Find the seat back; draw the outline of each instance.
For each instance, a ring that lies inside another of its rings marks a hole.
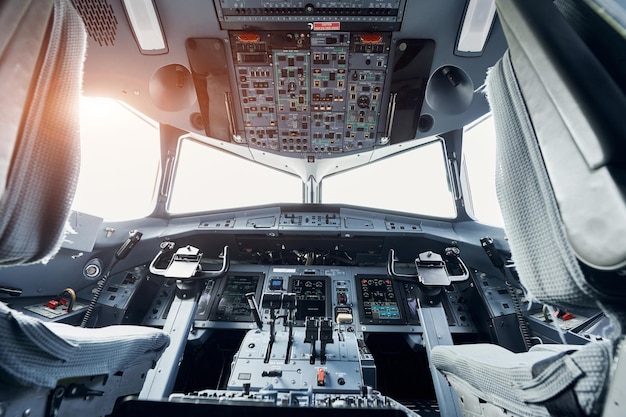
[[[54,255],[60,246],[76,188],[80,156],[80,141],[78,117],[86,43],[86,32],[81,19],[68,0],[40,1],[25,1],[2,2],[0,9],[0,127],[0,266],[21,265],[44,261]],[[20,313],[0,302],[0,415],[53,415],[58,417],[76,415],[110,415],[118,398],[140,393],[148,369],[153,366],[169,343],[169,335],[157,329],[137,326],[116,326],[94,329],[79,328],[65,324],[45,322]]]
[[[620,406],[626,372],[623,355],[626,318],[626,159],[626,125],[623,119],[626,114],[626,22],[611,17],[611,8],[601,9],[599,0],[496,0],[499,16],[507,38],[510,51],[488,75],[488,97],[493,110],[497,139],[497,190],[513,257],[523,284],[538,301],[578,309],[582,307],[600,307],[613,321],[611,360],[595,355],[591,346],[582,350],[579,355],[596,373],[593,379],[588,371],[573,389],[583,414],[603,412],[605,416],[624,414]],[[586,402],[576,389],[583,389],[594,397]],[[555,413],[555,401],[546,405],[551,415]]]
[[[512,66],[510,54],[508,53],[491,70],[488,77],[488,97],[493,113],[497,139],[496,152],[496,188],[506,231],[517,270],[526,288],[532,296],[546,303],[567,307],[596,307],[595,300],[579,287],[584,283],[584,275],[569,243],[566,232],[543,160],[542,154]]]
[[[5,2],[0,11],[0,56],[2,64],[0,68],[0,109],[0,191],[0,266],[35,263],[49,258],[60,248],[76,187],[80,160],[80,144],[78,112],[82,81],[82,72],[86,46],[86,32],[82,21],[69,2],[57,0],[53,2]]]
[[[625,88],[612,77],[620,71],[611,66],[610,49],[621,55],[626,48],[625,38],[618,36],[619,42],[606,48],[607,53],[599,56],[587,45],[603,41],[594,37],[590,40],[580,36],[566,17],[579,15],[572,11],[590,11],[585,1],[497,0],[498,14],[509,43],[509,54],[498,64],[502,70],[490,74],[488,93],[493,110],[498,140],[498,192],[512,253],[522,281],[535,298],[543,302],[568,307],[601,307],[619,326],[616,336],[622,333],[626,294],[626,280],[621,272],[626,264],[626,223],[625,174],[626,126],[623,122],[626,106]],[[600,18],[597,23],[607,30],[608,23]]]

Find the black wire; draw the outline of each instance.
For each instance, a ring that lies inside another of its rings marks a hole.
[[[84,328],[87,324],[104,289],[108,281],[111,272],[114,266],[119,262],[118,258],[114,256],[111,262],[104,275],[100,280],[94,292],[94,294],[89,305],[81,322],[80,327]]]
[[[501,280],[505,283],[508,293],[512,300],[515,313],[526,350],[529,350],[532,345],[529,326],[521,310],[521,307],[518,295],[513,285],[508,278],[506,269],[504,266],[498,269],[502,275]],[[523,290],[523,287],[517,282],[515,282],[517,288]]]

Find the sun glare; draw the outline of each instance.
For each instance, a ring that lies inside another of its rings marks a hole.
[[[152,212],[154,192],[159,172],[159,132],[157,124],[139,115],[114,99],[83,97],[81,101],[81,170],[78,187],[73,207],[75,210],[98,216],[108,220],[123,220],[142,217]]]

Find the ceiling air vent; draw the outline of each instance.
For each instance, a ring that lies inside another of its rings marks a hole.
[[[73,5],[81,16],[85,25],[89,36],[101,46],[113,46],[115,41],[118,22],[112,7],[107,0],[72,0]]]

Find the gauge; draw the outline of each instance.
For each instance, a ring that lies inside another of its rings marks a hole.
[[[396,294],[394,284],[392,280],[384,276],[357,276],[357,282],[360,287],[360,301],[359,306],[361,311],[360,318],[361,323],[366,324],[398,324],[405,323],[404,315],[402,311],[402,307],[398,302],[398,298]]]

